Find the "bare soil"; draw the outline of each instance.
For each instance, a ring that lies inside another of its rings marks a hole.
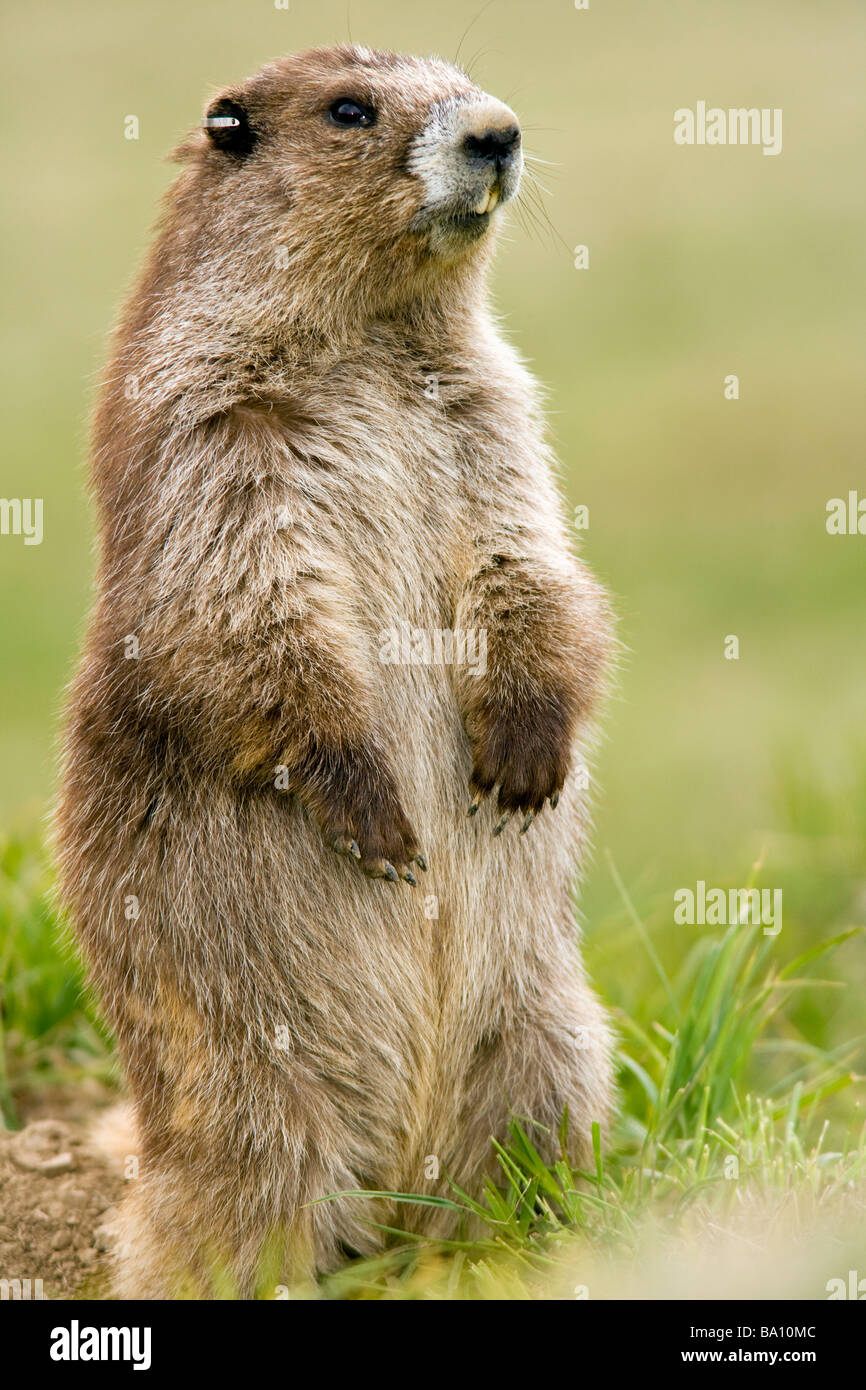
[[[106,1252],[111,1238],[106,1226],[123,1191],[124,1180],[109,1159],[94,1148],[88,1135],[99,1107],[85,1105],[79,1092],[75,1103],[67,1103],[64,1097],[45,1097],[18,1132],[0,1132],[0,1280],[30,1280],[30,1296],[52,1299],[107,1296]],[[0,1286],[0,1297],[16,1297],[15,1287]],[[44,1114],[50,1105],[55,1114]]]

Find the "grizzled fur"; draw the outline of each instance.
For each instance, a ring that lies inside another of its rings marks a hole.
[[[119,1296],[162,1296],[188,1284],[207,1294],[213,1260],[227,1264],[240,1294],[253,1292],[264,1246],[280,1233],[279,1276],[296,1279],[379,1244],[371,1219],[433,1232],[448,1229],[441,1212],[350,1196],[310,1206],[315,1197],[358,1189],[444,1192],[444,1174],[476,1188],[513,1112],[555,1129],[567,1104],[574,1157],[586,1162],[592,1121],[605,1119],[611,1086],[605,1018],[583,975],[568,890],[587,824],[577,764],[583,764],[611,638],[601,590],[569,550],[533,382],[494,323],[484,298],[492,219],[467,218],[461,187],[454,221],[437,221],[451,155],[436,154],[436,210],[426,209],[425,159],[436,132],[469,129],[473,110],[513,117],[449,65],[342,47],[283,59],[225,93],[212,111],[242,111],[240,135],[195,131],[177,153],[185,166],[169,194],[157,241],[120,322],[96,417],[93,462],[101,545],[97,598],[70,702],[58,834],[64,898],[119,1047],[135,1106],[141,1169],[123,1206],[115,1285]],[[404,622],[415,630],[473,629],[487,633],[487,666],[381,662],[380,635]],[[344,95],[377,109],[370,129],[336,126],[326,113]],[[503,810],[521,815],[492,835]]]

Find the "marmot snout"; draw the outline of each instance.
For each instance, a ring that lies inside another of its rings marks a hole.
[[[603,1012],[584,978],[569,891],[586,836],[586,762],[611,639],[605,596],[570,549],[534,383],[488,310],[484,276],[503,209],[517,194],[523,156],[516,117],[443,62],[342,47],[283,59],[221,94],[177,153],[182,162],[150,258],[120,321],[95,420],[93,462],[101,547],[96,605],[70,702],[58,833],[64,895],[121,1054],[135,1105],[141,1165],[125,1206],[115,1279],[120,1297],[213,1291],[227,1268],[241,1296],[257,1289],[264,1251],[284,1282],[333,1266],[343,1249],[375,1251],[387,1225],[446,1232],[446,1210],[329,1193],[446,1191],[446,1176],[471,1189],[495,1166],[490,1139],[504,1140],[512,1113],[534,1120],[537,1144],[552,1158],[565,1105],[572,1158],[588,1163],[591,1126],[610,1106],[609,1036]]]
[[[428,233],[431,250],[439,254],[458,254],[464,242],[484,235],[497,204],[504,204],[517,194],[523,161],[520,127],[511,109],[487,95],[437,104],[429,123],[410,144],[406,167],[423,185],[423,202],[412,222],[414,228]]]

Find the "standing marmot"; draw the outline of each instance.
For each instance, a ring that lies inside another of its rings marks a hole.
[[[567,1103],[574,1154],[586,1161],[591,1121],[604,1118],[611,1089],[605,1019],[582,974],[568,889],[586,820],[576,766],[609,648],[609,618],[598,586],[569,552],[532,381],[493,323],[484,294],[497,208],[516,194],[523,157],[515,115],[450,65],[345,47],[285,58],[223,94],[178,153],[185,166],[170,193],[157,242],[121,321],[95,422],[93,470],[102,539],[97,601],[71,702],[58,829],[64,895],[119,1048],[136,1106],[141,1172],[125,1203],[117,1269],[119,1296],[162,1296],[182,1286],[212,1293],[214,1269],[228,1264],[238,1294],[253,1292],[265,1246],[286,1280],[377,1247],[371,1219],[439,1231],[442,1211],[350,1197],[309,1205],[316,1197],[351,1189],[437,1191],[446,1174],[475,1187],[513,1112],[555,1129]]]

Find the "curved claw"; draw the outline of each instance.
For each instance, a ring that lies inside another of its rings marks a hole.
[[[536,811],[529,811],[526,816],[519,832],[522,835],[526,833],[534,821],[536,815]]]
[[[481,791],[477,791],[474,795],[466,814],[470,817],[474,816],[477,812],[480,804],[483,798],[483,794]]]
[[[417,886],[417,880],[408,868],[402,875],[404,881],[412,886]]]
[[[336,853],[350,857],[356,860],[360,860],[361,856],[361,851],[355,840],[348,835],[336,835],[331,842],[331,847]]]
[[[510,819],[513,813],[509,810],[501,818],[492,832],[494,837],[499,836],[502,832]]]
[[[393,865],[384,859],[380,859],[372,861],[364,861],[361,865],[362,870],[366,877],[374,879],[383,879],[393,882],[398,882],[400,877]]]
[[[550,803],[551,809],[555,809],[559,801],[560,797],[560,792],[556,791],[550,798]]]
[[[414,861],[423,872],[427,872],[427,863],[425,857],[420,853],[416,853],[414,857]]]

